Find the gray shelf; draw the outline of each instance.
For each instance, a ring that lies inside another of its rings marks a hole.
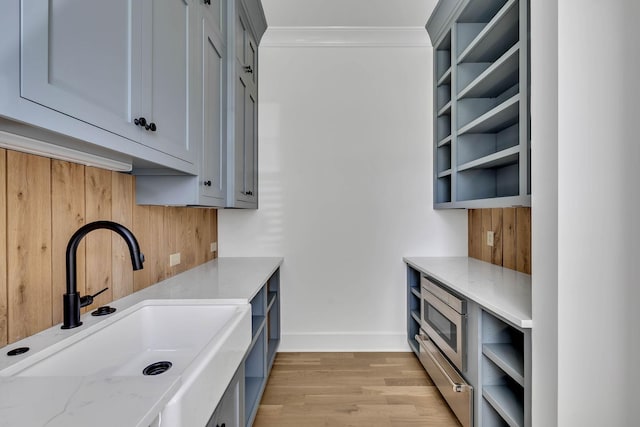
[[[470,98],[495,97],[502,93],[509,88],[518,83],[519,75],[519,53],[520,43],[518,42],[506,52],[497,60],[482,72],[458,93],[458,99]],[[464,66],[469,64],[461,64],[460,69]]]
[[[519,35],[519,19],[518,0],[509,0],[496,14],[462,52],[458,57],[458,64],[465,62],[493,62],[518,41]]]
[[[452,135],[451,134],[439,141],[437,146],[440,147],[444,146],[451,143],[452,139]]]
[[[277,296],[277,292],[270,292],[272,291],[268,292],[268,298],[267,311],[269,311],[273,305],[276,300]]]
[[[451,111],[452,103],[450,99],[438,112],[438,116],[449,115],[451,114]]]
[[[519,122],[519,105],[520,95],[516,94],[464,126],[458,130],[458,135],[462,135],[466,133],[495,133]]]
[[[438,86],[450,84],[451,80],[452,70],[451,72],[451,67],[449,67],[440,78],[437,83]]]
[[[421,299],[421,294],[419,289],[417,288],[411,288],[411,293],[416,297],[419,299]]]
[[[416,310],[412,310],[411,313],[412,318],[417,322],[419,323],[421,322],[420,317],[420,312]]]
[[[438,178],[441,178],[449,176],[452,174],[452,169],[449,168],[449,169],[443,171],[439,173],[438,174]]]
[[[482,349],[485,356],[496,364],[501,369],[521,386],[525,387],[524,374],[524,356],[521,349],[517,349],[511,344],[503,344],[498,343],[494,344],[483,344]]]
[[[493,407],[509,426],[514,427],[524,427],[524,409],[522,400],[520,399],[512,389],[507,386],[499,386],[483,386],[482,391],[483,396],[489,404]]]
[[[508,0],[484,0],[482,1],[469,1],[465,8],[460,14],[458,18],[458,22],[473,23],[481,22],[485,23],[492,19],[492,18],[505,4]]]
[[[518,163],[520,146],[515,146],[466,163],[457,167],[459,172],[471,169],[484,169],[502,167]]]
[[[252,315],[252,342],[255,341],[261,330],[264,327],[265,323],[266,317],[261,315]]]

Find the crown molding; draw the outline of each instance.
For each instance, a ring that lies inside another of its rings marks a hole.
[[[428,35],[424,27],[269,27],[266,32],[261,42],[261,47],[430,47],[431,45]]]

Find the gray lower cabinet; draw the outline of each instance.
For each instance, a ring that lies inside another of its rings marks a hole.
[[[481,343],[480,374],[481,392],[477,404],[480,411],[481,426],[498,426],[507,425],[513,427],[531,427],[531,338],[530,329],[522,330],[512,325],[487,311],[481,310]]]
[[[196,0],[139,1],[135,2],[120,0],[101,2],[96,0],[82,1],[48,2],[29,0],[14,0],[4,5],[0,25],[3,38],[1,92],[5,95],[0,103],[0,128],[16,133],[42,136],[42,128],[53,132],[50,140],[89,152],[121,154],[140,159],[160,167],[166,167],[189,173],[193,173],[198,141],[191,140],[189,113],[193,107],[190,85],[195,68],[189,53],[194,52],[190,35],[196,23]]]
[[[529,55],[528,0],[440,0],[427,26],[434,48],[434,129],[433,146],[434,166],[434,208],[463,208],[506,207],[516,205],[530,206],[531,184],[530,174]]]
[[[473,426],[480,427],[508,426],[513,427],[531,427],[531,329],[522,329],[494,314],[475,302],[467,299],[466,336],[466,366],[464,372],[457,372],[467,383],[473,386]],[[407,265],[406,302],[407,341],[411,349],[420,360],[424,358],[424,350],[416,336],[420,334],[421,324],[421,306],[420,279],[423,273]]]
[[[244,373],[245,422],[247,427],[252,425],[256,415],[261,398],[265,388],[270,371],[273,365],[280,340],[280,275],[278,269],[268,280],[251,301],[252,311],[252,341],[243,361]]]
[[[242,364],[234,375],[223,396],[210,419],[205,427],[244,427],[244,413],[244,367]]]

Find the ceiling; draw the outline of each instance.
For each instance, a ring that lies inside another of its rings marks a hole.
[[[424,27],[438,0],[262,0],[263,6],[269,27],[278,27],[420,27]]]

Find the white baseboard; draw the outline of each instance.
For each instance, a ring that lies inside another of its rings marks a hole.
[[[282,334],[278,351],[285,352],[354,352],[375,351],[402,352],[411,351],[405,333],[373,333],[369,332],[365,333],[352,332],[346,333],[319,333],[296,333]]]

